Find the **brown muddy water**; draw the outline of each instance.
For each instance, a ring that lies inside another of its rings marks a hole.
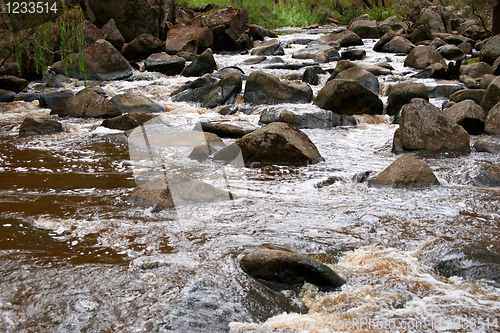
[[[303,130],[318,147],[326,162],[304,167],[236,168],[232,186],[239,198],[231,202],[184,208],[183,213],[170,210],[153,212],[151,208],[136,207],[124,200],[136,185],[134,174],[147,167],[131,159],[127,137],[123,133],[102,128],[99,120],[79,119],[61,119],[66,131],[55,136],[18,137],[18,129],[25,115],[48,116],[49,110],[40,108],[37,103],[15,102],[0,106],[0,332],[394,332],[500,332],[500,290],[485,281],[467,281],[459,277],[442,277],[434,268],[436,261],[450,249],[472,246],[500,254],[500,190],[474,187],[470,181],[481,165],[490,162],[500,164],[500,157],[476,152],[466,156],[440,156],[424,159],[438,176],[441,186],[412,190],[369,187],[352,179],[365,171],[380,172],[397,158],[391,151],[393,133],[397,127],[387,117],[359,117],[360,126]],[[245,253],[263,247],[279,247],[314,256],[346,278],[347,282],[339,291],[324,293],[307,284],[299,291],[273,291],[249,277],[240,269],[239,260]],[[191,125],[201,120],[222,118],[215,111],[170,101],[169,94],[188,79],[153,75],[133,81],[105,82],[100,84],[111,96],[128,91],[141,92],[170,110],[162,117],[173,124]],[[407,78],[409,70],[402,66],[403,57],[371,52],[374,41],[366,40],[367,62],[391,61],[395,69],[393,76],[379,77],[382,86]],[[176,167],[185,167],[193,177],[209,177],[199,171],[217,172],[209,161],[193,166],[193,161],[176,159]],[[237,64],[248,74],[259,67],[241,65],[246,55],[215,55],[220,68]],[[298,38],[318,38],[323,31],[300,31],[279,37],[286,43]],[[223,117],[232,122],[244,121],[257,124],[259,116],[238,114]],[[471,136],[472,143],[478,140],[500,143],[500,137]],[[340,180],[324,187],[316,186],[331,176]],[[302,45],[292,44],[284,59],[292,63],[291,52]],[[292,71],[268,70],[282,78]],[[41,84],[32,83],[29,90],[40,91]],[[423,80],[430,87],[444,83]],[[436,98],[431,101],[439,106],[443,99]],[[334,62],[322,67],[335,67]],[[72,84],[69,89],[80,90]]]

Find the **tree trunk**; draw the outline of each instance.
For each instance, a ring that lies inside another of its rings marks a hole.
[[[363,0],[363,2],[367,7],[367,8],[371,9],[372,7],[371,2],[370,4],[369,0]]]
[[[492,36],[500,34],[500,0],[495,0],[493,7],[492,20]]]

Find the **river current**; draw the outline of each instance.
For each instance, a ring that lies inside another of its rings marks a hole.
[[[228,332],[500,332],[500,289],[482,281],[466,281],[461,278],[440,276],[433,268],[433,253],[456,247],[476,246],[500,255],[500,190],[474,187],[470,180],[484,163],[500,163],[499,155],[474,152],[466,156],[444,155],[424,158],[442,185],[421,189],[371,188],[354,180],[356,175],[368,171],[379,173],[398,157],[391,152],[393,134],[397,128],[387,116],[357,116],[359,126],[303,130],[317,146],[325,162],[304,167],[242,168],[233,184],[238,198],[229,205],[221,203],[189,208],[181,218],[171,210],[156,211],[132,205],[124,199],[136,186],[127,138],[122,132],[99,127],[102,120],[63,118],[64,133],[49,136],[19,137],[17,132],[25,116],[48,116],[50,112],[34,102],[13,102],[0,105],[0,332]],[[273,291],[244,274],[238,262],[245,253],[262,247],[283,248],[320,259],[348,281],[339,291],[325,293],[306,283],[300,291]],[[104,82],[100,85],[111,96],[126,92],[140,92],[170,110],[162,116],[175,124],[217,119],[258,124],[259,114],[224,116],[192,104],[171,102],[170,93],[189,80],[180,76],[170,77],[149,73],[135,73],[136,80]],[[395,68],[392,75],[379,77],[382,93],[390,84],[407,79],[414,71],[403,66],[404,56],[372,52],[375,40],[364,40],[367,53],[366,63],[388,62]],[[265,65],[244,65],[249,55],[214,55],[219,68],[238,65],[247,75]],[[318,39],[328,29],[283,31],[279,40]],[[453,87],[459,83],[419,79],[430,89]],[[289,63],[305,61],[290,58],[292,53],[305,45],[291,44],[282,58]],[[500,136],[471,136],[471,144],[479,140],[500,144]],[[296,70],[264,69],[282,79]],[[32,82],[28,90],[50,92],[42,83]],[[319,86],[312,87],[316,95],[329,77],[324,73]],[[431,102],[440,107],[445,98],[431,95]],[[335,62],[320,65],[325,69],[335,67]],[[69,83],[64,89],[81,90]],[[312,103],[292,107],[313,108]],[[338,180],[318,187],[327,179]],[[200,164],[210,170],[210,161]]]

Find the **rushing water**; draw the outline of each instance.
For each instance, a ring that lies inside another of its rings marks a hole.
[[[498,156],[474,152],[467,156],[441,156],[424,159],[436,174],[442,186],[411,190],[369,187],[352,179],[365,171],[380,172],[397,158],[391,151],[393,133],[398,128],[385,117],[358,117],[359,126],[303,130],[318,147],[326,162],[301,168],[279,167],[243,169],[244,176],[233,180],[237,198],[229,205],[222,203],[194,207],[181,220],[171,209],[153,213],[151,208],[135,207],[123,199],[135,188],[133,164],[129,157],[127,138],[120,132],[99,128],[100,119],[61,119],[66,131],[53,136],[17,137],[18,130],[24,116],[48,116],[49,110],[39,108],[38,102],[15,102],[1,105],[0,126],[0,330],[6,332],[250,332],[332,332],[336,331],[389,332],[399,331],[490,332],[500,331],[500,290],[486,283],[439,276],[427,254],[438,249],[473,245],[500,254],[499,190],[475,188],[469,180],[485,162],[500,163]],[[348,281],[338,292],[323,293],[307,284],[299,291],[273,291],[248,277],[239,266],[240,256],[261,247],[282,248],[310,255],[328,264]],[[164,119],[177,122],[224,118],[234,122],[242,121],[257,124],[259,116],[241,114],[221,117],[214,111],[171,101],[169,94],[185,82],[186,78],[149,75],[154,79],[103,83],[102,87],[112,96],[124,92],[140,92],[169,109]],[[406,78],[411,71],[402,65],[404,57],[370,51],[375,41],[366,39],[367,62],[391,61],[394,75],[379,78],[383,87]],[[248,55],[215,55],[219,67],[240,66],[247,74],[266,65],[243,65]],[[289,42],[297,38],[318,39],[323,30],[305,30],[280,36],[282,41]],[[293,51],[304,46],[292,44],[283,58],[289,62],[302,62],[290,58]],[[500,143],[500,137],[473,136],[470,141],[483,140]],[[266,70],[280,77],[294,73],[286,70]],[[432,80],[421,80],[431,87],[450,85]],[[331,176],[340,180],[325,186],[316,186]],[[41,84],[31,83],[30,90],[41,91]],[[432,102],[439,106],[444,98],[433,98]],[[211,168],[210,162],[203,162],[202,167]],[[321,65],[330,69],[335,63]]]

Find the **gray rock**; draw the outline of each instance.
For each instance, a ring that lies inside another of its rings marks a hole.
[[[320,37],[319,41],[327,44],[331,43],[335,43],[343,47],[353,46],[360,45],[364,45],[364,44],[359,36],[353,32],[349,30],[343,29],[339,29],[334,31],[327,35]]]
[[[469,76],[475,79],[481,78],[482,77],[487,74],[493,74],[493,68],[488,64],[484,62],[478,62],[470,64],[461,67],[461,74]]]
[[[485,112],[487,112],[500,101],[500,77],[496,77],[490,84],[487,88],[482,101],[481,102],[481,106]]]
[[[394,36],[391,40],[383,45],[381,49],[381,52],[395,53],[402,54],[407,54],[411,52],[415,47],[415,45],[407,39],[401,36]]]
[[[241,92],[242,88],[242,79],[238,72],[232,72],[222,77],[222,78],[214,89],[212,89],[202,102],[202,106],[209,108],[212,108],[224,104]]]
[[[70,117],[89,118],[112,118],[120,115],[122,113],[117,106],[107,99],[92,91],[89,91],[82,94],[74,96],[59,104],[51,111],[51,114],[56,114],[61,117],[72,116]]]
[[[273,40],[272,43],[264,43],[259,46],[254,48],[251,52],[251,55],[273,55],[278,56],[285,55],[284,49],[281,45],[278,40]]]
[[[323,87],[314,101],[314,105],[318,106],[321,108],[335,112],[341,115],[370,114],[382,114],[383,110],[383,103],[377,95],[357,81],[355,80],[349,80],[338,79],[330,81]]]
[[[407,154],[399,158],[379,174],[369,181],[369,186],[380,186],[403,187],[424,187],[434,185],[440,185],[440,184],[432,170],[425,162],[411,154]]]
[[[292,54],[292,58],[297,59],[317,59],[318,55],[326,54],[328,57],[328,61],[335,61],[340,59],[340,54],[336,48],[329,44],[314,44],[310,46],[309,45],[305,48],[297,51]]]
[[[341,59],[354,60],[359,60],[363,59],[366,55],[366,51],[362,49],[348,49],[350,50],[343,51],[341,54]]]
[[[368,71],[360,67],[352,67],[339,73],[335,79],[340,79],[355,80],[359,82],[364,86],[373,92],[373,93],[378,94],[380,89],[379,84],[377,77]]]
[[[486,114],[482,108],[472,100],[469,99],[462,101],[455,104],[443,112],[445,115],[456,123],[463,127],[470,135],[477,135],[483,133],[486,119]]]
[[[465,55],[463,51],[461,49],[454,45],[445,45],[443,46],[442,46],[437,49],[444,58],[450,60],[454,60],[463,59]]]
[[[378,38],[380,37],[377,22],[376,20],[358,20],[349,25],[349,30],[350,30],[357,34],[359,37],[364,38]]]
[[[111,118],[105,119],[101,124],[101,126],[112,129],[127,131],[141,125],[157,116],[151,113],[137,112],[131,112],[126,114]]]
[[[103,38],[112,44],[117,50],[121,50],[125,42],[125,40],[121,33],[116,26],[116,24],[115,20],[111,18],[102,28],[101,30],[103,35]]]
[[[384,35],[384,34],[393,32],[396,33],[402,33],[406,32],[407,28],[407,27],[401,20],[400,21],[396,15],[393,15],[386,19],[386,20],[379,22],[379,29],[380,35]]]
[[[302,76],[302,81],[308,84],[313,85],[318,85],[320,80],[317,71],[313,68],[315,67],[307,67],[304,72]]]
[[[388,97],[388,104],[386,109],[386,113],[392,116],[396,116],[404,105],[410,102],[413,98],[422,98],[428,101],[429,97],[427,87],[422,83],[417,83],[408,81],[398,83],[391,87]]]
[[[425,46],[419,45],[412,50],[408,55],[405,60],[404,65],[410,67],[417,69],[423,69],[433,64],[440,64],[447,68],[447,65],[445,61],[442,56],[437,50],[430,46]]]
[[[117,106],[121,113],[137,112],[154,113],[165,112],[166,110],[164,107],[152,101],[148,98],[139,93],[124,93],[126,94],[115,95],[110,101]]]
[[[201,122],[202,131],[215,134],[220,137],[225,138],[240,138],[256,130],[257,128],[250,124],[246,126],[240,126],[228,123],[220,122]]]
[[[268,124],[274,122],[285,122],[290,124],[297,128],[330,128],[340,126],[341,122],[341,117],[337,114],[333,112],[317,108],[296,108],[292,109],[279,106],[275,107],[271,107],[265,108],[260,117],[259,123],[264,124]]]
[[[16,94],[15,92],[8,90],[6,90],[0,89],[0,102],[13,102],[15,98]]]
[[[499,102],[489,110],[487,118],[486,118],[484,130],[487,134],[496,135],[500,135],[500,102]]]
[[[69,78],[62,74],[54,74],[56,75],[51,75],[48,79],[46,86],[52,88],[60,88],[64,87],[64,84],[67,84],[72,82]]]
[[[181,74],[184,69],[185,65],[185,59],[181,57],[177,56],[172,56],[167,54],[161,53],[154,53],[147,58],[145,62],[145,70],[150,71],[159,72],[166,75],[172,76]]]
[[[450,96],[450,100],[456,103],[466,100],[472,100],[479,105],[481,104],[483,98],[486,91],[485,89],[463,89],[454,93]]]
[[[307,103],[311,102],[313,95],[312,88],[305,83],[293,81],[282,81],[275,77],[262,71],[255,71],[250,74],[247,80],[244,95],[244,99],[245,103],[260,104],[299,103]]]
[[[28,86],[29,82],[29,81],[26,80],[15,76],[7,75],[0,75],[0,89],[12,91],[16,93],[18,93],[22,91]]]
[[[235,159],[240,152],[241,152],[245,165],[250,166],[277,165],[295,165],[299,166],[317,163],[324,160],[319,153],[313,142],[302,132],[296,128],[286,123],[280,122],[275,122],[265,126],[246,135],[227,147],[222,149],[215,154],[212,159],[223,162],[229,162]]]
[[[167,37],[167,41],[172,40],[192,40],[196,42],[196,48],[193,53],[200,53],[204,51],[209,48],[213,48],[213,35],[212,30],[207,27],[201,27],[194,25],[176,25],[168,30]]]
[[[492,65],[495,61],[500,55],[500,35],[496,35],[496,36],[491,37],[487,42],[482,45],[480,52],[480,60]]]
[[[482,187],[500,187],[500,165],[496,164],[490,164],[483,166],[479,169],[479,173],[476,176],[472,178],[472,182],[475,186]]]
[[[28,116],[24,118],[23,122],[20,127],[19,132],[20,136],[45,135],[57,134],[63,131],[63,127],[61,123],[57,121],[50,119],[36,119]]]
[[[40,99],[39,98],[40,107],[44,108],[48,108],[52,110],[57,106],[68,99],[74,96],[74,93],[71,91],[59,91],[57,92],[48,93],[43,95],[42,95]]]
[[[405,151],[420,151],[433,154],[449,152],[456,153],[470,153],[470,137],[466,130],[441,113],[439,109],[424,99],[418,98],[414,98],[411,102],[403,106],[401,114],[400,125],[399,129],[394,133],[393,148],[393,152],[398,153]]]
[[[148,33],[144,33],[134,39],[130,42],[123,45],[121,52],[125,58],[129,60],[144,59],[148,58],[151,54],[160,52],[162,47],[162,41],[158,38]]]
[[[92,91],[96,93],[105,98],[108,98],[109,96],[101,87],[97,86],[92,86],[90,87],[84,88],[79,91],[78,91],[76,95],[79,95],[84,93],[88,91]]]
[[[496,155],[500,154],[500,145],[489,142],[481,141],[476,141],[473,146],[476,151],[479,152],[485,152]]]
[[[187,65],[181,75],[188,77],[197,76],[201,76],[208,73],[212,73],[216,70],[217,66],[211,49],[207,49],[200,55],[191,63]]]
[[[322,291],[331,291],[339,288],[346,282],[341,277],[327,266],[316,260],[308,256],[285,251],[266,249],[260,249],[245,255],[241,260],[241,265],[245,272],[249,275],[265,284],[277,289],[293,289],[300,288],[306,282],[314,284]]]
[[[431,31],[424,25],[419,25],[410,36],[410,41],[415,44],[428,40],[432,40],[433,39]]]

